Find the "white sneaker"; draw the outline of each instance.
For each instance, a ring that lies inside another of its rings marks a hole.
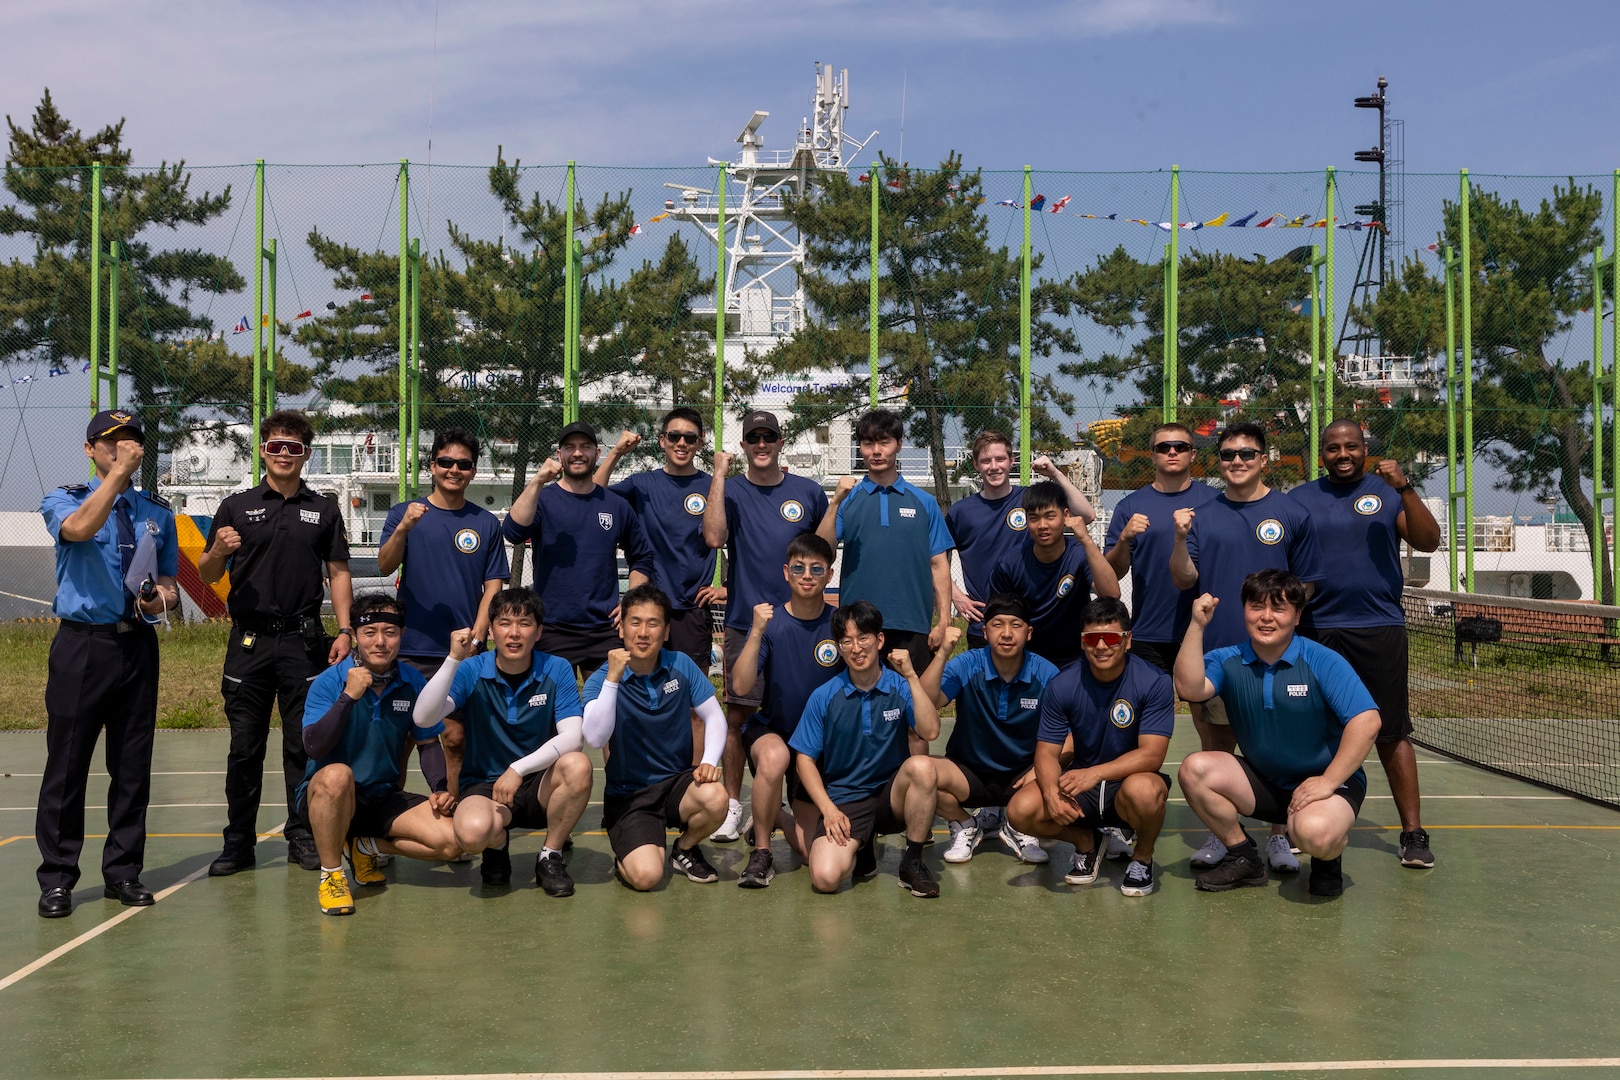
[[[393,854],[380,853],[372,857],[374,865],[381,869],[391,864],[394,858]]]
[[[1121,829],[1114,827],[1107,827],[1102,830],[1106,839],[1106,848],[1104,856],[1108,861],[1119,861],[1131,858],[1133,851],[1133,846],[1125,837]]]
[[[1217,865],[1225,858],[1227,851],[1226,845],[1211,832],[1206,838],[1203,844],[1190,859],[1193,867],[1201,869],[1209,869]]]
[[[1003,813],[1002,808],[996,807],[979,808],[974,813],[974,821],[982,836],[987,836],[998,832],[1003,822]]]
[[[736,842],[741,837],[744,812],[742,804],[736,800],[730,800],[726,818],[720,827],[710,838],[713,842],[724,843]]]
[[[1271,835],[1266,846],[1266,861],[1273,871],[1285,874],[1298,874],[1301,869],[1301,864],[1292,852],[1289,838],[1285,835]]]
[[[999,831],[999,838],[1021,862],[1035,864],[1043,864],[1049,862],[1049,854],[1040,844],[1037,839],[1013,828],[1010,823],[1004,822]]]
[[[982,834],[976,825],[971,822],[965,823],[948,821],[952,840],[943,856],[944,862],[956,864],[969,862],[972,858],[975,850],[982,840]]]

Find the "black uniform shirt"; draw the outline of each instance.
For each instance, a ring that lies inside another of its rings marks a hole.
[[[211,548],[221,526],[235,528],[243,541],[227,564],[232,579],[226,607],[233,618],[273,618],[318,617],[322,606],[326,562],[347,562],[349,551],[341,512],[335,500],[316,494],[301,483],[296,495],[285,499],[266,482],[253,489],[232,494],[222,501],[210,527],[208,544]]]

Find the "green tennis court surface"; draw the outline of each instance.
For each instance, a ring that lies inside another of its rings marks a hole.
[[[1204,833],[1174,790],[1158,894],[1135,900],[1118,893],[1119,863],[1088,889],[1063,886],[1067,845],[1044,868],[1018,864],[992,839],[969,865],[947,868],[930,852],[944,895],[920,901],[895,887],[896,843],[883,841],[881,876],[832,897],[816,896],[778,838],[776,882],[761,893],[735,888],[746,847],[705,845],[723,878],[716,886],[677,880],[647,896],[616,885],[594,807],[569,861],[580,890],[571,900],[548,899],[531,880],[539,836],[514,838],[514,887],[485,895],[475,866],[394,861],[388,887],[357,891],[358,914],[329,919],[315,909],[316,875],[286,865],[280,838],[264,838],[257,870],[221,880],[199,876],[219,849],[225,733],[159,733],[145,883],[171,892],[151,909],[127,910],[100,898],[99,838],[88,841],[73,916],[48,922],[35,916],[33,808],[45,746],[42,733],[0,735],[0,1021],[3,1076],[169,1077],[502,1075],[539,1073],[752,1076],[1035,1076],[1213,1072],[1305,1077],[1341,1071],[1411,1075],[1620,1075],[1619,813],[1419,751],[1426,814],[1439,866],[1430,873],[1401,869],[1394,855],[1398,822],[1375,757],[1369,762],[1370,794],[1345,859],[1348,890],[1335,901],[1308,898],[1301,877],[1219,896],[1194,892],[1186,860]],[[93,776],[88,828],[99,831],[105,782]],[[1194,747],[1190,726],[1172,744],[1172,762]]]

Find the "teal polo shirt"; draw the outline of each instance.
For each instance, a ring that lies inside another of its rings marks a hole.
[[[457,670],[449,694],[462,716],[466,738],[460,778],[462,786],[494,782],[516,761],[531,754],[557,733],[557,719],[584,715],[571,664],[559,657],[536,651],[525,680],[515,688],[497,668],[495,653],[484,653],[464,660]]]
[[[837,508],[837,535],[843,546],[839,591],[841,606],[860,599],[871,602],[882,612],[885,629],[925,633],[933,626],[935,606],[931,558],[955,547],[936,499],[899,476],[893,485],[881,486],[866,478],[854,487]]]
[[[1042,696],[1059,669],[1047,659],[1026,650],[1020,669],[1011,681],[1003,679],[996,668],[990,648],[965,651],[947,662],[940,682],[943,695],[957,703],[956,721],[946,747],[946,757],[966,765],[983,778],[1021,773],[1033,765]]]
[[[845,670],[814,692],[788,745],[816,762],[829,798],[838,805],[876,796],[892,780],[909,754],[907,733],[915,724],[913,701],[907,681],[885,666],[873,688],[864,692],[856,688]]]

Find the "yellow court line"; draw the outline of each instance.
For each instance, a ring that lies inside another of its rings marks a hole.
[[[20,839],[25,839],[28,837],[22,836],[9,836],[11,837],[0,838],[0,847]]]

